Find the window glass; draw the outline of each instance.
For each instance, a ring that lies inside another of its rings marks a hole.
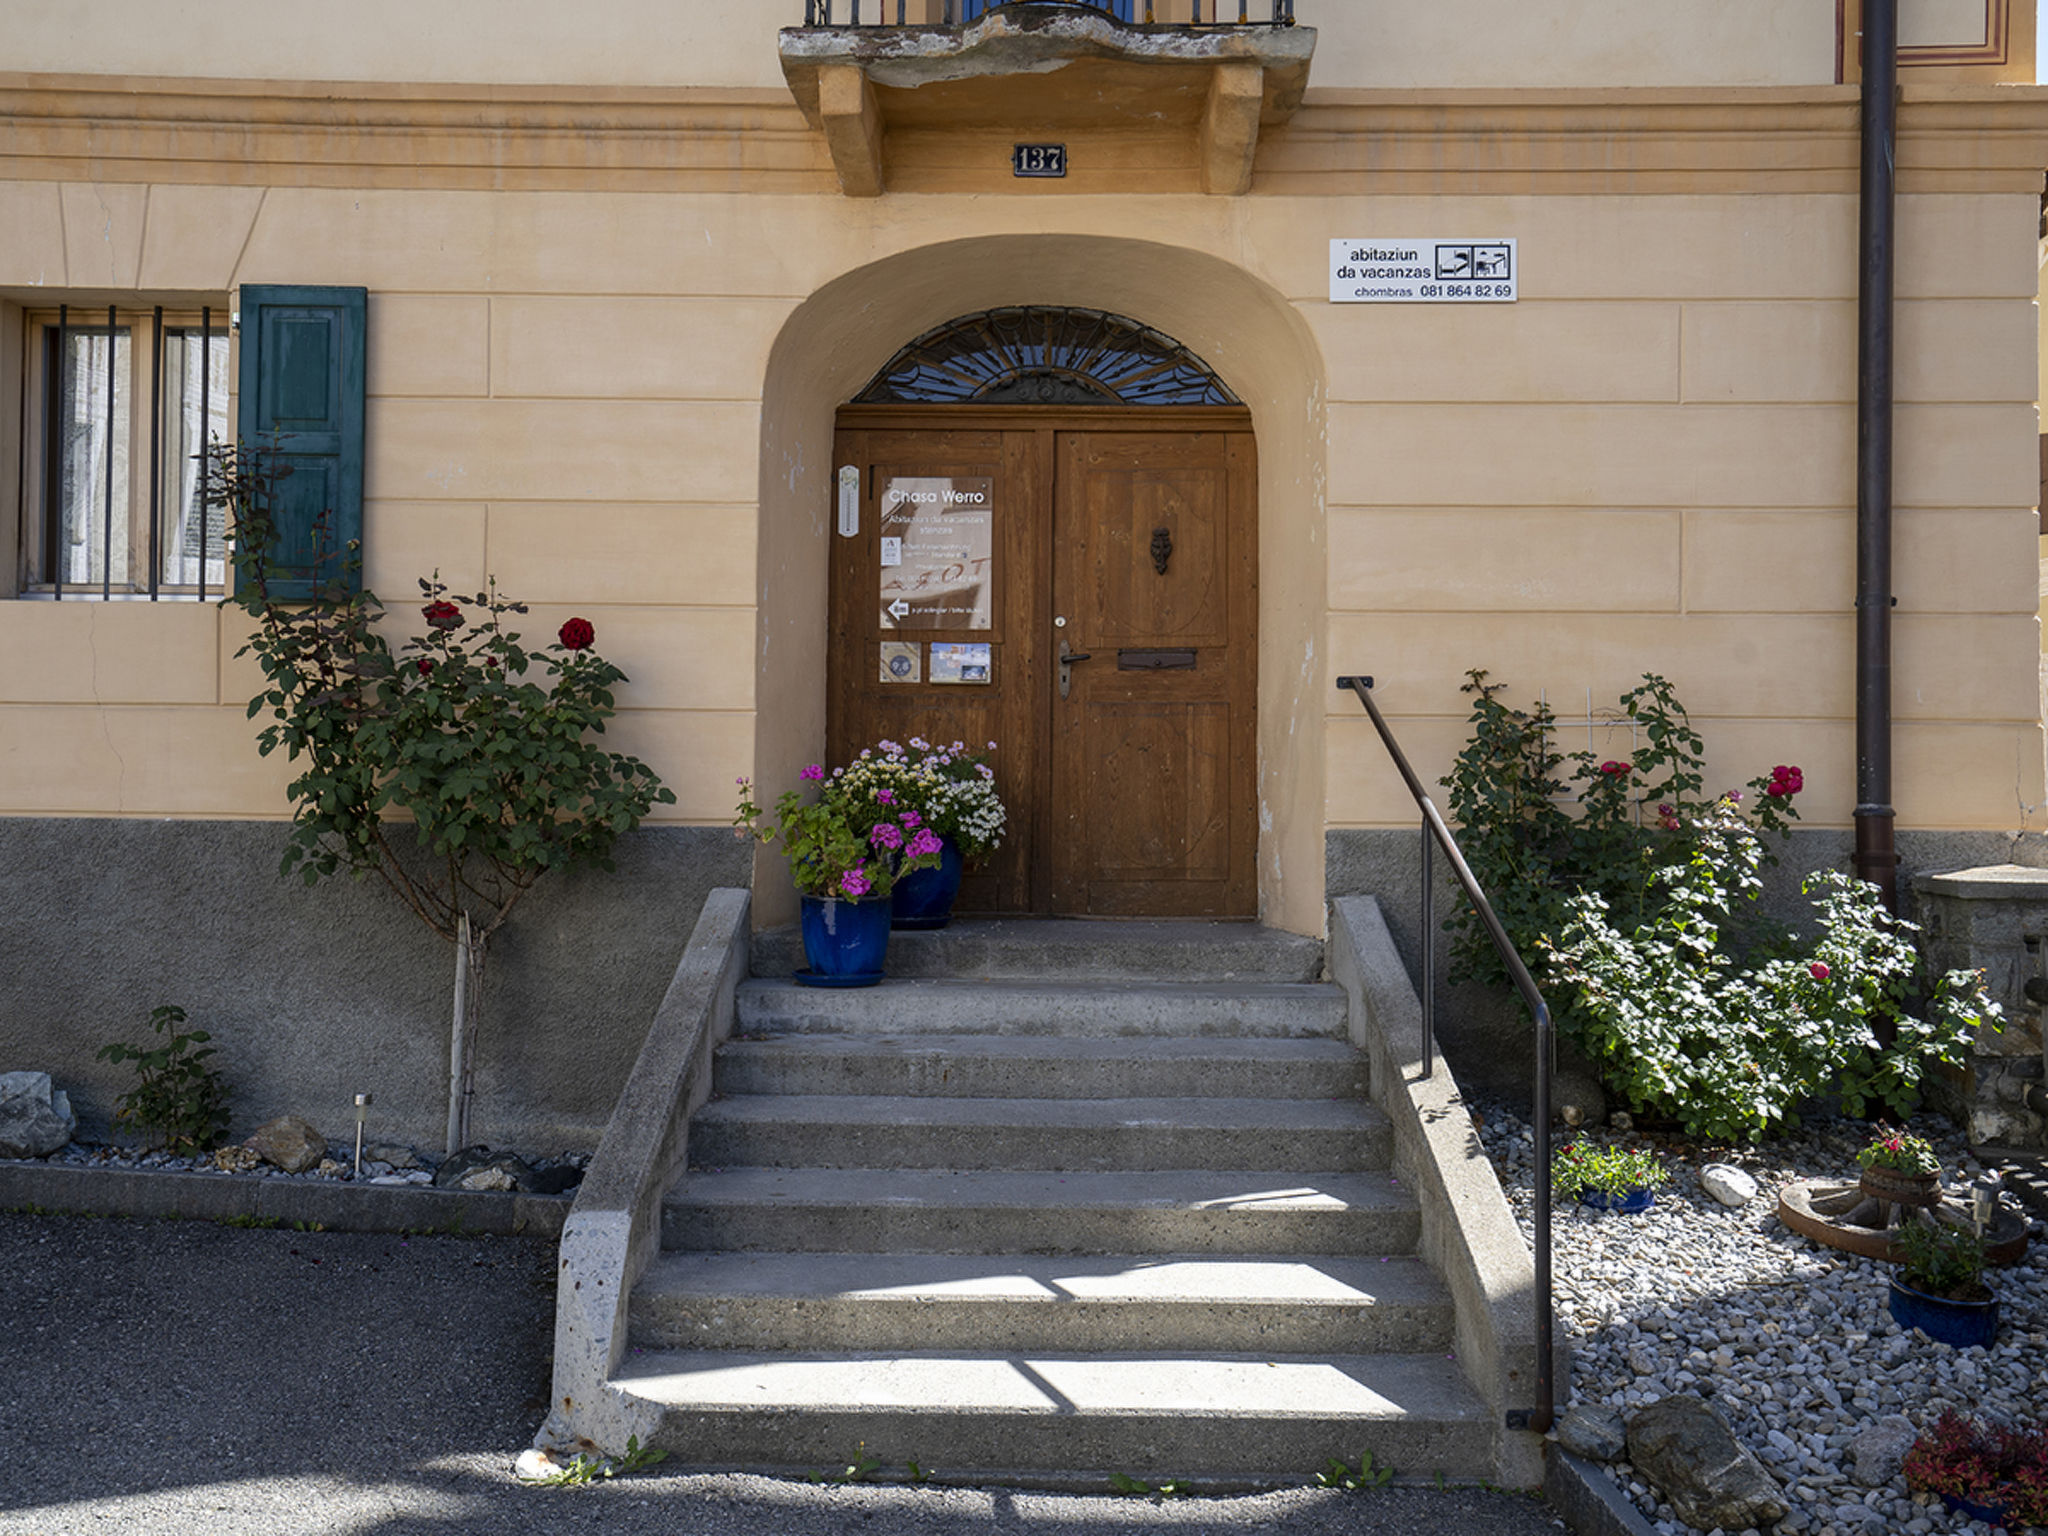
[[[103,586],[109,579],[127,585],[131,496],[129,473],[132,385],[130,331],[124,327],[111,333],[103,326],[96,329],[71,329],[64,331],[55,414],[59,476],[50,488],[58,579],[67,585]]]
[[[205,341],[197,329],[168,329],[165,336],[159,556],[159,582],[172,585],[205,584],[219,589],[225,581],[223,509],[205,507],[202,495],[202,456],[208,443],[230,440],[228,344],[226,336],[217,332]]]

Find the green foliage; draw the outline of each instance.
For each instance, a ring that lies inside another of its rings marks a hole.
[[[814,1470],[807,1474],[807,1481],[817,1484],[849,1485],[868,1481],[884,1466],[880,1459],[866,1454],[864,1443],[857,1447],[856,1455],[838,1472],[829,1476]]]
[[[1184,1479],[1168,1479],[1155,1486],[1120,1473],[1111,1473],[1109,1480],[1113,1491],[1119,1495],[1152,1498],[1155,1502],[1189,1496],[1193,1491],[1192,1484]]]
[[[819,764],[803,769],[804,781],[821,783],[818,800],[808,802],[803,790],[786,791],[777,802],[774,825],[766,827],[749,779],[739,779],[741,795],[733,825],[765,844],[780,841],[798,892],[815,897],[880,898],[890,895],[897,880],[915,870],[938,867],[941,844],[919,813],[905,810],[896,790],[889,783],[836,772],[828,780]]]
[[[1919,1014],[1908,1003],[1923,989],[1909,925],[1883,913],[1873,887],[1828,870],[1805,881],[1819,938],[1803,943],[1761,913],[1762,869],[1774,860],[1764,838],[1786,836],[1804,780],[1799,768],[1781,765],[1739,790],[1704,800],[1703,741],[1665,679],[1651,673],[1621,699],[1615,722],[1627,724],[1636,744],[1626,761],[1554,750],[1555,719],[1547,709],[1509,710],[1481,670],[1470,673],[1473,734],[1446,781],[1468,859],[1514,943],[1544,984],[1559,1029],[1596,1063],[1608,1088],[1636,1111],[1678,1118],[1693,1135],[1746,1140],[1793,1122],[1799,1101],[1833,1087],[1852,1116],[1880,1106],[1904,1117],[1929,1066],[1960,1061],[1972,1030],[1999,1017],[1976,975],[1960,971],[1937,981]],[[1452,917],[1454,974],[1499,984],[1506,978],[1472,911]]]
[[[1901,1277],[1905,1284],[1928,1295],[1957,1300],[1976,1300],[1988,1295],[1982,1281],[1985,1259],[1983,1240],[1973,1228],[1938,1219],[1923,1220],[1911,1214],[1897,1229],[1896,1241],[1902,1254]]]
[[[645,764],[594,743],[615,711],[614,689],[625,674],[591,648],[588,621],[571,619],[555,643],[532,651],[506,622],[526,609],[499,596],[494,584],[474,595],[452,595],[438,579],[419,581],[426,630],[393,650],[380,627],[386,611],[375,594],[335,584],[310,603],[272,599],[266,553],[271,543],[270,484],[255,462],[234,449],[209,454],[206,494],[233,511],[237,601],[256,626],[239,655],[253,654],[267,681],[247,712],[272,717],[257,738],[264,756],[282,749],[300,769],[289,787],[294,826],[280,868],[312,884],[342,871],[383,879],[429,927],[453,942],[462,913],[470,913],[481,940],[502,923],[520,897],[548,870],[589,863],[608,868],[616,839],[673,796]],[[405,817],[427,861],[402,860],[393,838]]]
[[[1941,1163],[1933,1148],[1925,1138],[1899,1130],[1879,1130],[1869,1144],[1857,1153],[1859,1166],[1886,1168],[1909,1174],[1926,1175],[1940,1173]]]
[[[580,1487],[642,1471],[666,1459],[669,1453],[665,1450],[651,1447],[642,1447],[636,1437],[630,1437],[625,1455],[616,1458],[579,1453],[554,1472],[537,1477],[521,1478],[531,1486],[548,1487]]]
[[[1552,1189],[1560,1197],[1574,1198],[1584,1189],[1619,1198],[1639,1189],[1656,1189],[1668,1181],[1668,1173],[1661,1161],[1650,1151],[1603,1147],[1577,1139],[1559,1150],[1552,1166]]]
[[[1393,1477],[1392,1467],[1375,1467],[1373,1455],[1369,1451],[1362,1454],[1356,1468],[1350,1468],[1341,1458],[1330,1458],[1324,1470],[1315,1475],[1316,1486],[1339,1489],[1350,1492],[1366,1491],[1386,1485]]]
[[[150,1026],[164,1042],[154,1047],[115,1043],[102,1047],[96,1058],[117,1064],[133,1061],[138,1078],[137,1086],[117,1099],[116,1116],[140,1129],[152,1144],[183,1155],[210,1150],[227,1131],[229,1091],[218,1069],[208,1063],[215,1054],[208,1031],[175,1032],[174,1027],[187,1021],[184,1009],[166,1004],[151,1011]]]

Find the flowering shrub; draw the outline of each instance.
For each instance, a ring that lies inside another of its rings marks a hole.
[[[1668,1171],[1653,1153],[1636,1149],[1608,1148],[1577,1139],[1559,1150],[1552,1165],[1552,1186],[1554,1193],[1563,1198],[1574,1198],[1584,1189],[1614,1197],[1623,1197],[1636,1190],[1660,1188],[1668,1179]]]
[[[1882,1167],[1910,1174],[1924,1175],[1939,1173],[1941,1164],[1932,1146],[1925,1138],[1903,1131],[1881,1130],[1856,1156],[1861,1167]]]
[[[1910,925],[1888,917],[1871,886],[1830,870],[1807,878],[1817,937],[1800,940],[1761,913],[1762,869],[1772,858],[1764,837],[1787,834],[1804,774],[1783,764],[1741,789],[1704,797],[1703,742],[1665,680],[1650,673],[1620,703],[1641,744],[1626,763],[1553,750],[1554,718],[1543,705],[1528,713],[1508,709],[1477,670],[1465,690],[1476,695],[1472,737],[1446,781],[1470,863],[1516,944],[1546,985],[1559,1030],[1583,1049],[1630,1109],[1679,1119],[1692,1134],[1744,1140],[1796,1121],[1797,1103],[1832,1086],[1852,1116],[1878,1104],[1905,1118],[1928,1066],[1959,1063],[1974,1028],[1999,1016],[1974,972],[1954,972],[1924,990]],[[1453,916],[1455,975],[1498,983],[1505,979],[1473,912]],[[1572,814],[1562,768],[1573,763],[1579,814]],[[1928,990],[1924,1018],[1907,1010],[1907,999]],[[1879,1024],[1895,1033],[1890,1046],[1879,1043]]]
[[[734,824],[741,834],[769,843],[780,840],[798,891],[809,896],[857,899],[890,896],[897,879],[914,870],[938,866],[941,842],[916,810],[908,808],[889,786],[856,785],[835,774],[829,781],[819,764],[802,770],[805,782],[825,782],[817,800],[807,801],[804,790],[786,791],[777,802],[773,825],[765,825],[749,779],[738,779],[741,796]]]
[[[266,678],[247,715],[272,717],[256,738],[262,755],[283,749],[299,770],[288,789],[294,820],[280,868],[310,885],[339,872],[381,880],[428,928],[460,947],[467,973],[460,1064],[451,1064],[450,1154],[465,1144],[487,941],[544,872],[586,863],[611,868],[610,850],[653,809],[676,798],[646,764],[598,745],[625,673],[591,648],[595,632],[585,619],[565,624],[560,646],[530,652],[507,620],[527,610],[496,592],[455,596],[437,579],[419,581],[425,632],[394,649],[381,628],[385,609],[372,591],[349,592],[339,584],[310,601],[273,599],[265,552],[274,547],[270,479],[237,450],[213,449],[205,464],[207,502],[231,508],[236,597],[255,630],[238,655],[254,654]]]
[[[915,812],[924,828],[954,840],[967,864],[979,863],[999,848],[1006,826],[1006,813],[995,785],[995,774],[983,752],[971,751],[960,740],[941,748],[913,735],[905,746],[886,739],[861,752],[852,764],[832,772],[833,789],[857,799],[888,793],[896,810]]]
[[[2048,1526],[2048,1425],[1980,1421],[1970,1415],[1947,1408],[1931,1427],[1922,1430],[1904,1461],[1904,1473],[1909,1487],[1919,1491],[1964,1498],[1983,1506],[2003,1509],[2008,1527]]]

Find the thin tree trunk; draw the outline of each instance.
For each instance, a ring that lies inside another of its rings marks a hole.
[[[478,1032],[481,1021],[486,938],[474,931],[466,912],[458,919],[454,1008],[452,1022],[446,1152],[451,1157],[469,1145],[470,1106],[474,1095],[474,1065]]]

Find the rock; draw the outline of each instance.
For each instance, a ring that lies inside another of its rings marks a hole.
[[[1618,1132],[1626,1133],[1632,1131],[1634,1127],[1633,1117],[1625,1111],[1614,1111],[1608,1118],[1609,1127]]]
[[[1901,1415],[1892,1414],[1870,1424],[1852,1439],[1847,1449],[1854,1462],[1853,1475],[1856,1482],[1866,1487],[1879,1487],[1888,1483],[1900,1473],[1905,1458],[1917,1438],[1917,1432],[1911,1421]]]
[[[1717,1163],[1705,1165],[1699,1175],[1703,1186],[1719,1203],[1732,1208],[1739,1208],[1755,1197],[1759,1191],[1757,1181],[1745,1171],[1732,1165]]]
[[[1626,1449],[1626,1425],[1622,1415],[1614,1410],[1594,1405],[1581,1405],[1570,1410],[1557,1424],[1556,1439],[1565,1449],[1583,1457],[1603,1462],[1617,1460]]]
[[[366,1165],[370,1162],[381,1162],[393,1169],[408,1170],[424,1166],[412,1147],[396,1144],[369,1143],[365,1146],[363,1154]]]
[[[219,1148],[212,1156],[212,1165],[219,1171],[237,1173],[251,1171],[260,1165],[262,1160],[255,1152],[246,1146],[237,1145]]]
[[[317,1173],[324,1178],[341,1178],[348,1171],[346,1165],[332,1158],[323,1157],[317,1167]]]
[[[583,1171],[572,1166],[560,1165],[536,1170],[530,1179],[529,1191],[536,1194],[549,1195],[560,1194],[579,1185],[583,1177]]]
[[[1776,1523],[1787,1513],[1788,1505],[1777,1483],[1747,1449],[1738,1443],[1718,1412],[1698,1397],[1672,1396],[1652,1402],[1627,1420],[1627,1451],[1634,1469],[1661,1492],[1682,1519],[1701,1530],[1737,1531]]]
[[[327,1145],[317,1129],[301,1117],[286,1114],[262,1125],[246,1139],[243,1145],[264,1160],[292,1175],[314,1169],[326,1155]]]
[[[54,1091],[47,1072],[18,1071],[0,1074],[0,1158],[38,1158],[50,1155],[69,1143],[78,1124],[66,1092]]]
[[[488,1147],[468,1148],[444,1161],[431,1180],[436,1187],[484,1191],[531,1191],[534,1176],[533,1168],[511,1153],[493,1154]]]
[[[520,1453],[515,1462],[515,1476],[522,1480],[531,1481],[545,1479],[560,1473],[566,1464],[548,1452],[537,1448],[530,1448]]]

